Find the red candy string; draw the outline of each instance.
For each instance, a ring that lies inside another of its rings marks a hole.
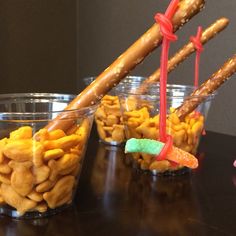
[[[173,26],[171,20],[178,7],[179,1],[180,0],[172,0],[165,13],[165,15],[159,13],[155,15],[155,21],[159,23],[160,27],[160,30],[163,36],[162,50],[161,59],[161,64],[160,87],[160,112],[159,123],[160,141],[164,143],[165,143],[165,145],[161,153],[157,158],[158,160],[165,159],[167,153],[170,149],[173,144],[172,138],[166,134],[166,92],[167,78],[168,72],[167,74],[168,56],[169,52],[170,42],[173,41],[177,40],[177,36],[173,34]]]
[[[167,136],[167,140],[164,146],[161,151],[157,157],[157,161],[165,160],[167,154],[171,149],[173,145],[173,140],[172,136],[168,135]]]
[[[194,86],[196,89],[199,85],[199,73],[200,57],[201,53],[204,49],[201,41],[202,33],[202,27],[200,26],[199,25],[198,30],[196,37],[191,36],[190,39],[190,40],[194,45],[195,49],[196,47],[196,51],[195,68],[195,73]]]

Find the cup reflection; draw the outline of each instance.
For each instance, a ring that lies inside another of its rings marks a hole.
[[[191,232],[195,232],[192,227],[198,227],[193,223],[196,219],[200,219],[200,214],[191,181],[191,174],[181,176],[169,177],[160,177],[149,175],[145,175],[135,172],[133,172],[129,187],[129,199],[132,205],[133,215],[139,218],[139,224],[142,232],[160,233],[162,235],[191,235]],[[132,217],[128,216],[131,220]]]

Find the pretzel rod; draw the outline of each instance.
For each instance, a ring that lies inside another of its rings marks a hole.
[[[149,30],[145,33],[129,48],[121,55],[104,71],[97,77],[95,81],[86,88],[64,109],[66,110],[77,109],[88,106],[95,103],[103,97],[111,88],[119,83],[122,78],[123,78],[151,52],[161,44],[162,40],[162,36],[159,25],[155,23]],[[179,4],[177,11],[174,16],[172,20],[175,32],[178,29],[187,22],[202,9],[205,3],[205,0],[182,0]],[[73,125],[73,118],[69,121],[65,121],[61,122],[60,120],[67,118],[67,113],[63,113],[58,116],[45,127],[49,130],[53,130],[59,128],[65,131],[71,126]]]
[[[193,43],[191,41],[187,44],[176,53],[173,57],[169,59],[168,64],[168,74],[172,71],[186,59],[193,53],[197,50],[196,49]],[[230,21],[226,18],[222,17],[215,22],[206,29],[204,31],[202,35],[201,40],[202,44],[206,44],[209,40],[213,39],[216,35],[222,31],[228,26],[229,22]],[[144,90],[148,87],[150,83],[158,82],[160,78],[160,68],[159,68],[143,82],[139,89],[139,91],[143,91]]]
[[[200,103],[201,103],[206,99],[208,95],[212,94],[215,91],[225,82],[236,72],[236,54],[230,59],[215,73],[197,89],[190,95],[189,99],[186,99],[181,106],[177,108],[175,112],[180,119],[183,120],[185,116],[195,110]]]

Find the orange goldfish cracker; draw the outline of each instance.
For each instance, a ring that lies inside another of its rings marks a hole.
[[[24,126],[22,127],[21,127],[16,130],[11,132],[10,135],[10,139],[15,140],[28,139],[32,138],[32,128],[29,126]]]
[[[97,129],[99,136],[102,140],[106,140],[105,139],[107,136],[105,130],[104,131],[103,126],[98,123],[97,124]]]
[[[95,117],[99,119],[103,119],[102,120],[104,119],[105,120],[107,116],[103,108],[102,107],[98,107],[98,108],[95,113]]]
[[[79,169],[77,167],[81,165],[78,163],[77,164],[70,167],[62,170],[60,171],[60,175],[74,175],[72,173],[77,169]]]
[[[32,158],[33,164],[37,167],[39,167],[43,165],[43,159],[44,151],[44,147],[41,143],[36,141],[32,141]]]
[[[21,196],[9,185],[3,183],[1,186],[1,190],[2,196],[5,202],[9,205],[15,208],[17,208],[16,209],[20,215],[22,215],[26,212],[31,210],[36,207],[37,203],[36,202]]]
[[[111,133],[113,129],[113,128],[109,126],[104,126],[103,129],[108,132]]]
[[[191,129],[194,134],[198,136],[199,135],[200,135],[203,129],[204,125],[201,121],[198,121],[192,125],[192,129]]]
[[[75,181],[75,180],[74,176],[65,176],[59,180],[50,192],[47,192],[43,194],[43,197],[44,199],[47,203],[49,207],[53,209],[68,202],[69,201],[71,197],[72,191]]]
[[[50,174],[50,168],[48,166],[44,165],[43,165],[39,167],[33,167],[32,171],[34,175],[34,182],[35,184],[39,184],[43,182],[48,179],[48,178]]]
[[[67,150],[77,145],[80,141],[80,137],[77,135],[74,134],[60,138],[56,140],[46,140],[44,143],[44,148],[47,150],[52,149],[56,149],[60,148],[64,150]]]
[[[168,118],[172,124],[176,125],[180,124],[180,120],[176,114],[175,113],[171,113]]]
[[[184,141],[185,135],[186,134],[185,130],[182,129],[182,130],[177,131],[173,133],[173,141],[175,145],[179,147]]]
[[[61,149],[59,148],[55,149],[52,149],[44,152],[44,160],[47,161],[51,160],[52,159],[57,159],[63,156],[65,152]]]
[[[102,100],[105,101],[109,101],[113,102],[117,100],[118,100],[118,96],[106,95],[105,95]]]
[[[34,177],[30,169],[32,165],[32,162],[29,161],[23,162],[10,161],[9,164],[10,167],[13,168],[13,172],[11,175],[11,185],[14,190],[19,194],[24,197],[32,191],[34,184]]]
[[[49,180],[45,180],[47,181],[41,183],[36,186],[35,190],[40,193],[49,191],[56,183],[57,179],[56,179],[53,181],[52,181],[48,179]]]
[[[31,161],[33,156],[33,149],[32,151],[33,144],[32,140],[17,140],[9,142],[4,146],[3,150],[3,154],[7,157],[13,160],[18,161]]]
[[[137,132],[135,128],[129,127],[129,128],[125,130],[126,137],[127,139],[132,138],[140,138],[143,136],[138,132]]]
[[[63,130],[59,129],[55,130],[54,130],[50,132],[49,131],[49,135],[48,140],[55,140],[66,136],[65,132]]]
[[[43,195],[33,190],[33,191],[28,194],[27,197],[32,200],[36,202],[41,202],[43,199]]]
[[[58,175],[62,175],[63,173],[64,172],[69,169],[70,170],[72,169],[70,168],[77,166],[79,162],[79,158],[77,155],[70,153],[71,154],[66,154],[57,161],[53,160],[50,160],[48,163],[49,168],[50,166],[51,172],[49,179],[52,181],[56,179]]]
[[[33,139],[40,142],[44,141],[49,139],[49,133],[47,129],[41,129],[36,133],[34,134]]]
[[[122,125],[117,125],[119,124],[115,125],[114,124],[114,129],[112,133],[112,139],[115,141],[119,142],[123,142],[125,139],[124,130],[124,126]]]
[[[111,137],[108,137],[104,139],[105,142],[110,143],[114,141]]]
[[[169,161],[165,160],[161,161],[156,161],[152,162],[149,168],[151,170],[155,170],[159,172],[163,172],[169,170],[171,166]]]
[[[119,117],[116,116],[112,114],[111,114],[107,116],[105,122],[106,125],[109,126],[113,126],[114,124],[118,124],[119,122]]]
[[[80,145],[77,146],[75,146],[75,147],[70,149],[69,153],[75,154],[79,156],[80,158],[83,150],[84,150],[84,146]]]
[[[144,170],[148,170],[149,168],[150,163],[149,163],[145,161],[140,159],[140,160],[139,164],[141,169]]]
[[[111,115],[112,114],[116,116],[121,116],[120,106],[117,104],[112,105],[104,104],[103,103],[104,108],[104,112],[108,115]]]

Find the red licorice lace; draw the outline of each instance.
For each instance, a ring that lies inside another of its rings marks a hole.
[[[199,25],[198,30],[196,37],[191,36],[190,39],[190,40],[194,45],[195,49],[196,47],[196,51],[195,68],[195,73],[194,86],[196,89],[199,85],[199,73],[200,57],[201,53],[204,49],[202,43],[201,44],[202,31],[202,27],[200,26]]]
[[[173,140],[172,137],[166,134],[166,96],[167,74],[168,56],[169,52],[170,42],[173,41],[177,40],[177,36],[173,34],[173,26],[171,20],[173,16],[177,9],[179,2],[179,0],[172,0],[170,4],[165,13],[166,14],[161,14],[159,13],[155,15],[155,21],[159,23],[160,27],[160,30],[163,36],[162,50],[161,61],[161,65],[160,88],[160,114],[159,123],[160,141],[164,143],[165,143],[165,145],[161,152],[157,157],[157,160],[164,160],[166,156],[166,155],[171,148],[173,144]]]
[[[172,136],[168,135],[167,134],[167,139],[163,148],[157,157],[157,161],[161,161],[166,159],[166,156],[167,154],[171,149],[173,145],[173,140]]]

